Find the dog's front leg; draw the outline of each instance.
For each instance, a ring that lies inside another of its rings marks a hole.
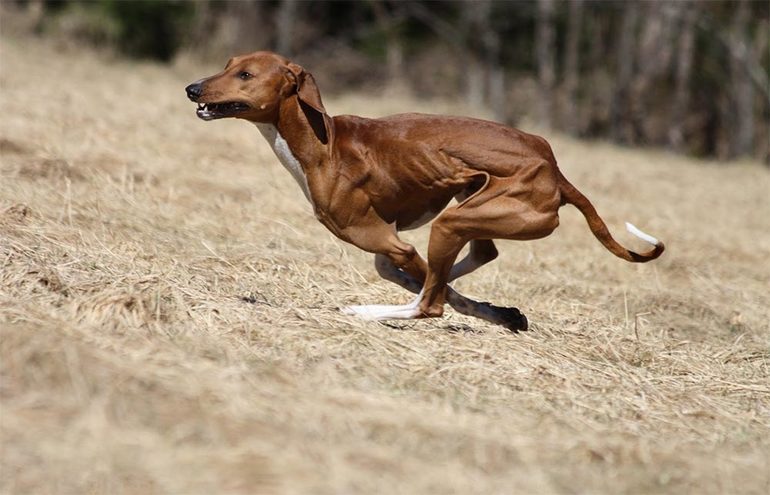
[[[408,290],[413,293],[418,294],[421,290],[423,284],[413,277],[401,270],[384,254],[375,254],[375,268],[378,274],[384,279],[394,283]]]
[[[412,245],[406,243],[399,239],[393,226],[380,221],[371,223],[365,228],[349,228],[344,231],[344,239],[362,249],[375,253],[376,265],[378,272],[384,278],[400,285],[417,294],[416,298],[408,304],[400,305],[359,305],[340,308],[345,314],[354,314],[365,319],[374,320],[399,319],[410,319],[426,317],[419,309],[419,304],[422,299],[422,282],[425,278],[427,264]]]

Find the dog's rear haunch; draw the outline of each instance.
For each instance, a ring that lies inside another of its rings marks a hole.
[[[456,310],[518,331],[527,329],[527,319],[515,308],[498,307],[468,299],[449,287],[448,283],[479,268],[497,257],[494,239],[532,240],[547,236],[559,225],[558,209],[565,204],[573,204],[583,213],[594,236],[613,254],[632,263],[655,260],[665,250],[662,242],[627,223],[630,232],[653,246],[644,254],[631,251],[616,242],[589,200],[562,176],[549,145],[543,138],[495,123],[464,117],[406,114],[374,119],[352,116],[328,116],[313,76],[298,65],[272,52],[258,52],[231,59],[223,71],[186,87],[187,96],[198,104],[197,115],[204,120],[235,117],[254,123],[311,202],[317,219],[339,238],[374,254],[378,274],[418,295],[407,305],[369,305],[345,307],[342,311],[369,319],[409,319],[441,316],[446,302]],[[432,220],[427,259],[398,237],[398,232],[418,227]],[[469,254],[455,263],[460,250],[470,242]]]

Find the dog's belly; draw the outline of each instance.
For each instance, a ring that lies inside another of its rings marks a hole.
[[[416,229],[426,224],[435,218],[442,210],[443,208],[436,211],[428,210],[422,212],[419,216],[415,218],[414,215],[405,216],[397,221],[396,225],[397,231],[403,231]]]
[[[428,223],[438,216],[444,210],[455,195],[453,191],[443,194],[429,202],[419,202],[415,200],[409,201],[401,201],[400,205],[414,205],[410,208],[405,208],[396,213],[396,227],[397,231],[402,231],[416,229]]]

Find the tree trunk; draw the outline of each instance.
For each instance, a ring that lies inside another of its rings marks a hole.
[[[297,0],[281,0],[276,17],[277,34],[276,39],[276,52],[284,56],[289,58],[293,55],[292,48],[292,43],[294,35],[294,29],[295,27]]]
[[[580,66],[579,60],[583,6],[583,0],[574,0],[569,3],[569,13],[567,30],[564,66],[564,84],[565,104],[562,112],[564,129],[571,135],[579,134],[580,113],[578,109],[577,95],[578,91]]]
[[[26,7],[30,22],[36,33],[41,32],[44,27],[43,25],[46,7],[44,0],[30,0]]]
[[[770,44],[768,43],[770,36],[770,19],[767,18],[759,23],[755,36],[753,54],[756,63],[760,68],[752,73],[758,77],[751,77],[755,80],[755,89],[759,90],[763,108],[759,113],[760,117],[759,122],[760,127],[755,134],[757,140],[755,143],[755,156],[759,156],[764,161],[766,165],[770,167],[770,83],[767,72],[762,70],[761,61],[766,60],[770,57]],[[760,84],[756,84],[757,80]]]
[[[466,0],[462,3],[461,22],[465,50],[466,104],[472,108],[482,107],[486,99],[486,93],[483,46],[483,38],[486,32],[491,29],[489,25],[489,13],[491,9],[491,4],[489,0]]]
[[[656,90],[656,84],[664,84],[670,73],[671,62],[673,57],[674,33],[674,17],[671,11],[662,0],[652,0],[644,3],[645,10],[637,57],[637,68],[631,88],[629,103],[629,122],[631,126],[631,144],[663,144],[666,140],[666,133],[664,132],[665,118],[661,118],[660,111],[654,111],[667,103],[659,101],[660,96]]]
[[[550,0],[538,0],[537,17],[537,24],[535,45],[539,85],[539,124],[546,128],[552,127],[553,121],[553,91],[555,80],[555,59],[554,1]]]
[[[730,136],[730,157],[749,156],[753,153],[754,124],[754,89],[748,68],[749,61],[753,58],[753,46],[750,40],[748,28],[749,14],[749,6],[747,0],[740,0],[732,20],[730,42],[731,46],[730,71],[732,92],[734,96],[734,118],[732,122]]]
[[[585,123],[581,125],[581,132],[585,135],[593,137],[599,135],[606,136],[609,131],[610,113],[613,107],[615,77],[610,78],[610,72],[607,67],[607,54],[609,50],[607,39],[607,33],[611,31],[611,27],[614,23],[611,15],[602,15],[598,14],[586,16],[586,32],[589,36],[589,47],[583,64],[588,70],[585,92],[587,103],[583,119]]]
[[[634,67],[634,56],[636,41],[636,32],[639,14],[639,3],[635,0],[630,0],[624,4],[624,9],[617,54],[617,74],[610,118],[610,134],[612,139],[617,142],[625,143],[629,142],[631,138],[628,130],[629,106],[628,102]]]
[[[675,75],[675,86],[674,99],[670,115],[670,120],[668,134],[668,145],[675,151],[684,151],[685,145],[685,123],[690,101],[690,90],[689,86],[695,47],[694,44],[695,22],[698,12],[698,3],[683,2],[680,6],[678,14],[682,23],[678,42]]]
[[[505,87],[505,75],[502,66],[497,62],[488,64],[489,69],[488,80],[488,105],[491,109],[495,120],[502,122],[506,122],[509,116],[506,106]]]
[[[484,69],[486,77],[486,91],[487,97],[486,102],[487,106],[491,109],[495,119],[502,122],[506,118],[505,91],[505,81],[504,70],[500,60],[501,42],[500,36],[492,24],[493,16],[492,10],[493,2],[486,0],[485,4],[482,26],[483,30],[481,39],[483,47],[483,51]]]
[[[227,18],[224,27],[225,33],[229,35],[228,43],[230,52],[235,54],[251,52],[264,47],[267,42],[267,37],[264,30],[259,28],[264,22],[261,2],[255,1],[231,1],[227,5]]]
[[[370,4],[375,17],[378,30],[382,32],[385,37],[385,52],[387,75],[389,84],[401,84],[404,80],[404,67],[403,44],[398,31],[398,20],[395,15],[386,8],[384,0],[373,0]]]

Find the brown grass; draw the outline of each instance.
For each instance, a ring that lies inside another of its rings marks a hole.
[[[395,493],[767,493],[770,488],[770,201],[770,175],[758,163],[703,163],[657,151],[631,150],[551,136],[564,173],[591,198],[623,243],[634,242],[620,230],[627,219],[666,241],[669,250],[659,261],[639,267],[615,259],[594,240],[578,212],[563,208],[561,228],[547,240],[501,244],[501,258],[456,284],[459,291],[500,304],[515,304],[530,317],[534,331],[519,336],[450,312],[442,319],[386,325],[359,321],[336,311],[344,303],[405,302],[410,296],[376,277],[370,256],[336,240],[313,217],[299,190],[252,126],[239,122],[202,123],[183,94],[184,84],[213,70],[207,67],[130,64],[92,53],[60,52],[38,41],[5,37],[1,44],[0,306],[1,492],[22,494]],[[437,102],[355,95],[327,102],[332,113],[386,114],[406,109],[466,112]],[[408,237],[424,250],[425,232]]]

